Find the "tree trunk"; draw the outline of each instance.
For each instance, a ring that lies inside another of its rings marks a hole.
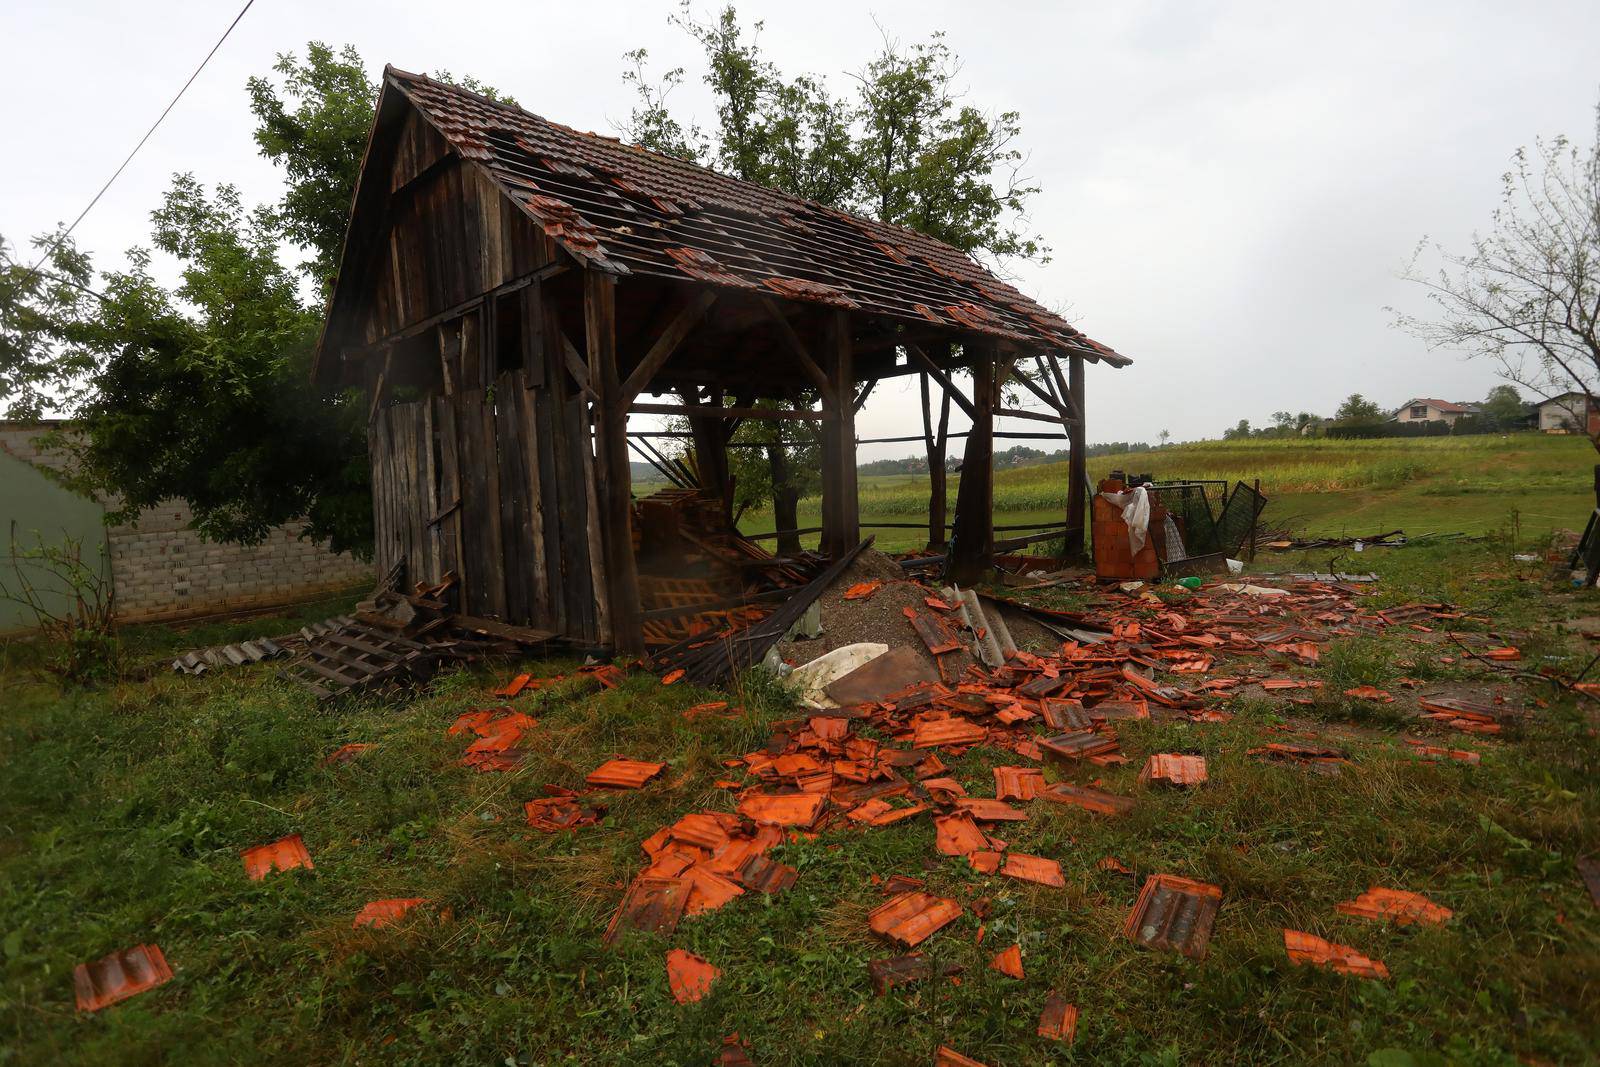
[[[775,528],[779,531],[793,531],[798,529],[798,490],[791,484],[789,468],[785,446],[780,440],[766,445],[766,452],[770,467]],[[778,555],[796,555],[802,550],[798,533],[780,533],[776,545]]]

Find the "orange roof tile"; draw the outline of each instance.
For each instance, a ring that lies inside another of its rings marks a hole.
[[[1078,1007],[1067,1002],[1064,997],[1052,992],[1046,998],[1036,1031],[1039,1037],[1065,1041],[1070,1044],[1074,1040],[1078,1018]]]
[[[1284,928],[1283,933],[1285,949],[1292,963],[1296,965],[1308,964],[1327,967],[1347,975],[1387,980],[1390,972],[1382,962],[1367,958],[1348,946],[1335,943],[1305,932]]]
[[[666,768],[664,763],[617,758],[608,761],[585,777],[588,784],[610,788],[633,789],[639,788]]]
[[[1336,910],[1343,914],[1375,920],[1391,920],[1398,924],[1442,924],[1453,916],[1453,911],[1431,901],[1422,894],[1373,886],[1353,900],[1336,904]]]
[[[665,955],[669,987],[675,1000],[680,1004],[697,1002],[710,993],[713,983],[722,974],[721,970],[701,958],[682,949],[672,949]]]
[[[742,798],[738,806],[739,812],[755,822],[768,825],[810,827],[815,824],[827,803],[827,795],[820,793],[802,793],[783,795],[772,795],[753,793]]]
[[[1021,955],[1021,949],[1019,944],[1014,944],[993,957],[989,965],[990,969],[1019,980],[1025,979]]]
[[[1060,888],[1066,886],[1059,862],[1050,859],[1018,853],[1007,853],[1004,864],[1000,870],[1001,875],[1053,887]]]
[[[299,868],[310,869],[314,866],[300,834],[294,834],[271,843],[247,848],[240,852],[248,879],[259,882],[275,870],[283,871]]]
[[[950,899],[937,897],[922,891],[913,890],[897,895],[869,913],[869,927],[876,933],[913,947],[959,916],[963,910],[959,903]]]
[[[411,909],[425,902],[425,898],[392,898],[372,901],[365,905],[357,914],[352,922],[352,929],[367,926],[378,928],[389,926],[397,922]]]
[[[80,1012],[94,1012],[170,981],[174,975],[161,949],[153,944],[144,944],[112,953],[94,962],[76,965],[73,973],[76,1007]]]

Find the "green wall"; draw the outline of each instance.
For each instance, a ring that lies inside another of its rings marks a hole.
[[[110,570],[101,505],[59,486],[44,473],[13,456],[0,452],[0,587],[13,592],[19,584],[19,576],[9,556],[14,541],[19,551],[36,547],[41,536],[48,545],[60,545],[69,537],[80,541],[83,560],[101,569],[109,580]],[[71,605],[64,584],[48,572],[23,563],[24,571],[44,598],[49,611],[59,611]],[[30,628],[35,624],[31,611],[6,599],[0,599],[0,633]]]

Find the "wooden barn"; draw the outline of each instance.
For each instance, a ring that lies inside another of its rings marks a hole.
[[[629,430],[630,413],[685,417],[699,496],[714,514],[727,494],[727,443],[740,419],[797,419],[817,434],[823,459],[821,552],[838,559],[861,539],[856,490],[856,414],[877,380],[920,373],[971,418],[950,546],[950,569],[968,577],[986,568],[993,549],[991,461],[996,418],[1041,420],[1071,445],[1068,511],[1051,535],[1081,548],[1086,504],[1082,423],[1085,362],[1127,363],[946,244],[898,227],[863,219],[592,134],[581,133],[463,89],[387,68],[313,373],[325,388],[363,388],[369,397],[377,563],[381,574],[402,563],[408,583],[451,583],[462,613],[550,631],[583,645],[642,652],[649,609],[641,604],[640,549],[649,502],[632,499],[629,447],[653,448]],[[1006,407],[1006,385],[1044,401],[1044,410]]]

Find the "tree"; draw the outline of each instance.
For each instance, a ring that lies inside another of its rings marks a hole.
[[[233,186],[220,185],[210,192],[191,175],[179,175],[152,218],[151,247],[178,260],[182,282],[171,290],[155,281],[147,248],[132,249],[126,269],[104,273],[100,292],[90,291],[90,262],[65,241],[55,245],[41,282],[0,262],[0,371],[5,397],[17,411],[66,410],[79,419],[76,483],[120,504],[123,517],[174,496],[192,507],[195,528],[208,538],[256,543],[274,526],[303,516],[308,536],[330,539],[335,549],[370,552],[372,531],[364,407],[355,393],[328,395],[310,385],[309,364],[373,114],[375,91],[356,52],[310,43],[305,61],[280,55],[274,79],[252,78],[249,87],[257,144],[285,172],[286,192],[276,205],[246,208]],[[491,96],[495,90],[465,78],[461,83]],[[286,259],[286,246],[307,254],[303,262]]]
[[[1492,388],[1481,406],[1481,414],[1494,428],[1502,430],[1526,427],[1529,420],[1528,409],[1516,387],[1507,383]]]
[[[1335,412],[1335,419],[1342,421],[1369,422],[1385,420],[1388,415],[1376,403],[1368,400],[1358,393],[1348,396]]]
[[[76,411],[83,433],[76,447],[77,482],[107,498],[119,498],[118,520],[175,496],[190,504],[198,531],[209,539],[259,543],[274,526],[304,517],[312,537],[331,539],[335,549],[365,551],[372,541],[364,409],[355,395],[328,397],[310,383],[310,358],[321,320],[320,310],[301,301],[295,270],[278,259],[280,230],[268,209],[246,210],[233,186],[209,192],[190,176],[179,176],[154,216],[153,246],[179,260],[182,282],[170,292],[152,279],[149,251],[134,249],[128,270],[105,273],[105,298],[75,330],[75,341],[102,362],[91,393]]]
[[[85,316],[98,296],[89,288],[94,278],[90,261],[68,238],[54,235],[35,239],[39,269],[13,257],[6,240],[0,235],[0,400],[9,419],[40,419],[50,410],[70,405],[79,396],[96,364],[91,354],[63,344],[65,327]]]
[[[1171,436],[1170,432],[1164,428],[1158,435],[1160,444],[1164,448],[1170,440]]]
[[[1493,215],[1491,232],[1474,238],[1465,252],[1451,253],[1424,240],[1405,276],[1424,287],[1436,310],[1432,319],[1396,313],[1396,322],[1431,346],[1459,349],[1494,362],[1501,377],[1547,398],[1570,392],[1583,393],[1594,404],[1600,391],[1600,109],[1596,108],[1595,142],[1585,149],[1562,137],[1518,150],[1502,182],[1501,204]],[[1435,273],[1423,273],[1417,264],[1430,246],[1444,263]],[[1600,451],[1600,435],[1591,435],[1591,443]]]
[[[1021,130],[1017,112],[990,114],[963,102],[955,83],[960,63],[939,34],[907,47],[886,35],[879,53],[854,75],[854,94],[840,97],[817,75],[788,76],[767,59],[760,47],[761,21],[745,28],[731,4],[704,22],[694,17],[686,0],[670,21],[699,43],[705,62],[702,78],[715,100],[716,122],[709,132],[672,114],[667,100],[686,75],[680,67],[652,80],[643,48],[628,52],[623,80],[634,89],[637,103],[619,132],[634,144],[718,167],[728,173],[836,208],[855,211],[934,236],[976,256],[1000,263],[1012,258],[1046,258],[1049,250],[1022,227],[1027,201],[1038,189],[1018,176],[1023,157],[1013,145]],[[943,493],[939,483],[947,466],[946,434],[934,432],[934,416],[924,402],[928,468],[934,472],[930,513],[930,544],[942,543]],[[752,449],[729,458],[740,485],[768,481],[751,468],[761,457]],[[772,480],[775,511],[791,486],[781,477]],[[781,460],[785,442],[774,445],[771,455],[793,472],[803,465]],[[948,402],[943,400],[938,425],[948,424]]]
[[[377,90],[353,45],[335,53],[328,45],[310,42],[303,62],[292,53],[280,55],[273,69],[282,85],[263,75],[247,80],[251,111],[257,122],[254,136],[262,155],[282,167],[288,186],[273,215],[284,238],[312,255],[303,268],[319,287],[319,296],[330,292],[353,194],[373,116]]]
[[[1241,440],[1248,439],[1251,435],[1251,428],[1248,419],[1241,419],[1237,425],[1223,431],[1223,440]]]

